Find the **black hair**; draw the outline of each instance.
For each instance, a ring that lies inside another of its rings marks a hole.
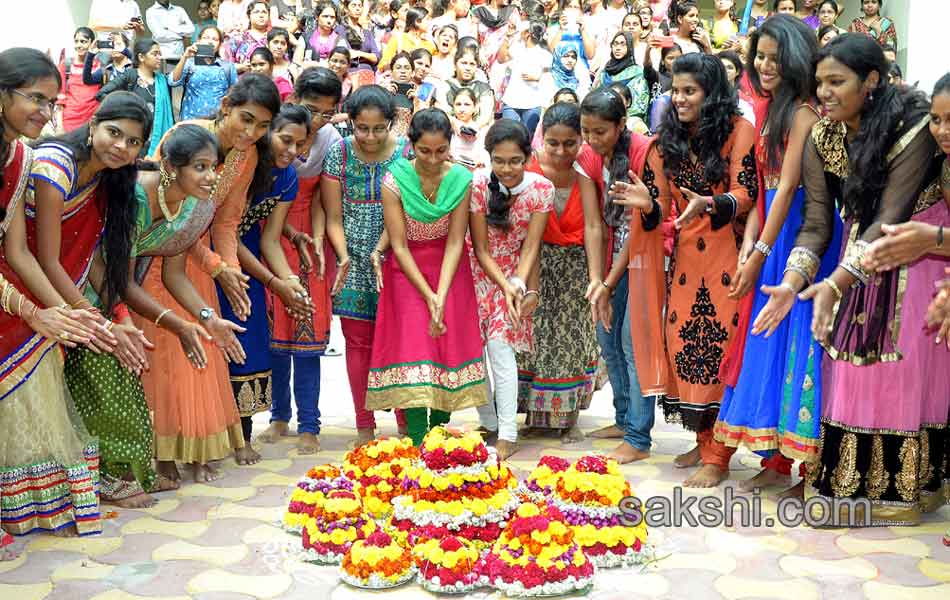
[[[402,0],[390,0],[388,7],[389,11],[391,15],[397,13],[405,2]]]
[[[820,10],[825,4],[830,4],[837,14],[840,15],[840,9],[838,3],[834,0],[823,0],[817,5],[817,10]]]
[[[441,26],[437,29],[435,37],[438,37],[444,30],[448,30],[452,31],[455,35],[456,41],[457,44],[459,39],[459,34],[457,26],[453,24],[449,24]]]
[[[658,141],[663,157],[664,171],[670,180],[689,160],[690,152],[696,155],[703,166],[705,179],[711,187],[717,183],[725,181],[728,176],[727,160],[721,156],[721,151],[734,129],[734,120],[739,114],[736,91],[728,82],[724,66],[716,56],[692,53],[681,56],[673,63],[673,75],[691,75],[704,91],[705,96],[694,131],[690,133],[690,126],[681,122],[675,106],[665,114],[658,129]]]
[[[581,130],[580,117],[581,113],[578,105],[572,103],[562,102],[554,104],[545,111],[542,121],[542,133],[552,127],[559,125],[563,125],[568,127],[580,134]]]
[[[615,81],[608,85],[607,87],[619,95],[627,107],[633,103],[633,97],[631,92],[626,84],[620,81]]]
[[[777,13],[780,4],[786,0],[774,0],[773,5],[772,12]],[[799,6],[798,0],[787,0],[792,2],[793,2],[796,13],[798,10]]]
[[[414,70],[415,66],[411,56],[408,52],[404,51],[400,51],[393,55],[392,59],[390,61],[390,70],[393,66],[399,60],[405,59],[409,64],[410,68]]]
[[[220,155],[220,146],[216,137],[208,129],[192,123],[183,123],[173,126],[161,141],[160,156],[162,160],[166,160],[174,167],[184,167],[191,163],[195,154],[206,148],[213,148],[216,156]],[[159,162],[150,160],[141,160],[138,164],[139,171],[154,171],[159,169]]]
[[[369,109],[375,109],[379,110],[387,121],[393,120],[395,116],[395,106],[393,100],[394,96],[387,90],[378,85],[370,85],[362,86],[352,93],[347,100],[345,112],[349,115],[350,119],[355,120],[362,111]]]
[[[936,83],[932,94],[932,98],[945,93],[950,93],[950,72],[948,72],[939,79]]]
[[[795,16],[780,14],[769,17],[750,37],[747,67],[749,82],[759,96],[766,95],[754,65],[759,43],[763,35],[773,39],[777,45],[777,66],[781,81],[779,87],[771,93],[771,101],[764,126],[766,141],[765,147],[768,164],[775,170],[779,167],[787,138],[799,106],[813,98],[815,94],[814,61],[818,51],[817,39],[813,34],[811,28]]]
[[[261,57],[268,63],[272,66],[276,63],[273,55],[271,51],[265,46],[261,46],[252,51],[249,57],[249,61],[254,59],[254,57]]]
[[[268,33],[266,38],[268,43],[272,41],[276,38],[282,36],[289,45],[290,41],[290,35],[288,31],[284,28],[276,27],[271,29]]]
[[[818,53],[816,65],[827,59],[834,59],[856,74],[863,83],[873,73],[878,73],[878,82],[865,101],[858,131],[847,147],[851,175],[844,181],[841,193],[846,215],[856,216],[859,221],[859,233],[863,232],[873,221],[889,176],[889,162],[885,157],[906,127],[912,125],[929,112],[930,105],[923,93],[917,90],[889,85],[887,74],[889,65],[879,44],[871,38],[859,33],[846,33],[835,38]]]
[[[489,154],[502,142],[514,142],[524,154],[526,159],[531,156],[531,140],[527,128],[519,121],[503,118],[496,121],[489,129],[485,138],[485,147]],[[486,219],[489,226],[504,229],[510,228],[509,215],[511,198],[509,193],[502,190],[500,182],[492,170],[490,177],[488,188],[490,194]]]
[[[309,97],[311,98],[316,96],[333,98],[335,102],[339,102],[342,96],[342,82],[334,72],[325,67],[319,66],[306,68],[296,78],[294,89],[294,94],[298,101]]]
[[[661,63],[657,69],[660,74],[666,75],[670,75],[670,74],[666,66],[666,59],[669,54],[674,51],[679,51],[682,55],[682,49],[676,42],[670,46],[663,48],[660,53],[661,59],[660,63]],[[646,54],[649,56],[649,52]]]
[[[226,96],[228,100],[227,105],[231,109],[249,104],[255,104],[270,112],[272,118],[279,112],[281,104],[280,95],[275,84],[271,78],[259,73],[245,73],[228,91]],[[271,185],[271,170],[270,149],[266,136],[262,136],[255,144],[258,152],[258,161],[250,187],[249,194],[253,196],[268,191]]]
[[[625,125],[627,116],[627,111],[623,98],[613,89],[605,86],[595,89],[586,96],[582,102],[580,108],[581,114],[591,115],[612,123],[622,129],[614,148],[609,164],[606,165],[609,176],[605,189],[611,184],[618,181],[625,182],[629,180],[629,152],[632,135]],[[625,206],[615,204],[608,195],[605,199],[603,205],[603,216],[606,223],[612,227],[618,227],[622,222],[625,212]]]
[[[279,111],[272,120],[270,128],[270,133],[278,132],[284,127],[289,124],[301,125],[305,127],[308,137],[311,132],[312,114],[306,107],[300,105],[287,103],[281,106]]]
[[[103,293],[104,313],[109,315],[126,291],[137,211],[134,196],[134,191],[137,178],[137,166],[134,162],[117,169],[106,168],[101,171],[97,189],[104,191],[106,219],[102,242],[103,255],[107,258]],[[91,160],[92,148],[89,143],[92,127],[104,122],[128,119],[141,124],[143,129],[142,142],[147,144],[151,134],[152,124],[152,114],[144,100],[131,92],[117,91],[105,97],[89,123],[60,137],[44,140],[38,143],[55,142],[70,149],[78,166]]]
[[[420,47],[413,50],[410,54],[410,58],[415,68],[415,62],[422,58],[427,58],[431,66],[432,60],[432,56],[431,52],[427,49],[423,47]]]
[[[92,29],[88,27],[83,26],[76,29],[74,33],[74,37],[79,34],[81,34],[85,37],[91,41],[96,41],[96,36]]]
[[[668,12],[668,20],[671,25],[678,23],[678,20],[688,14],[692,8],[699,10],[698,4],[693,0],[674,0],[670,5]]]
[[[576,90],[570,87],[562,87],[556,91],[551,100],[556,100],[560,96],[564,94],[570,94],[574,98],[575,102],[579,104],[580,100],[577,94]]]
[[[419,111],[414,114],[411,120],[408,132],[408,138],[414,144],[418,142],[424,133],[441,133],[447,141],[451,141],[453,132],[451,121],[443,110],[436,108],[427,108]]]
[[[887,43],[889,44],[883,44],[882,47],[882,51],[885,52],[892,52],[897,53],[897,49],[893,44]]]
[[[336,6],[332,2],[325,1],[314,6],[313,12],[314,28],[319,28],[319,18],[328,8],[332,10],[335,18],[336,23],[340,23],[339,12]]]
[[[148,54],[148,53],[153,47],[159,44],[149,37],[145,37],[137,40],[134,45],[132,55],[133,53],[133,67],[138,68],[140,64],[139,56]]]
[[[415,30],[419,25],[429,14],[427,9],[420,7],[412,7],[407,11],[405,19],[405,31],[407,32]]]
[[[888,74],[890,78],[895,78],[903,80],[903,73],[901,67],[896,63],[891,63]]]
[[[828,32],[832,31],[836,31],[839,29],[834,25],[823,25],[817,30],[816,41],[820,42],[820,41]]]
[[[62,81],[58,68],[45,53],[32,48],[14,47],[0,52],[0,94],[10,94],[11,90],[32,85],[41,79],[52,78],[56,80],[58,91],[62,86]],[[2,116],[0,116],[0,165],[5,165],[9,157],[10,147],[4,138],[6,125]],[[5,219],[6,213],[4,208],[0,206],[0,223]],[[0,168],[0,191],[4,186],[3,172]]]
[[[259,4],[264,4],[268,11],[270,11],[270,6],[268,0],[254,0],[249,3],[246,8],[246,14],[249,19],[251,14],[251,13],[255,7]]]
[[[335,46],[331,51],[328,56],[328,58],[332,57],[335,54],[341,54],[345,56],[349,62],[351,58],[351,53],[349,48],[345,46]]]
[[[876,0],[877,4],[878,2],[878,7],[879,12],[883,7],[884,3],[884,0]],[[862,8],[862,14],[863,12],[863,1],[861,2]]]
[[[214,25],[210,25],[202,28],[199,32],[198,37],[198,41],[202,37],[205,32],[209,30],[213,30],[217,32],[219,40],[219,47],[224,41],[224,35],[218,27]],[[195,43],[198,43],[197,39]]]
[[[479,41],[474,36],[463,36],[457,39],[456,48],[456,55],[454,60],[457,61],[461,53],[467,50],[474,49],[476,54],[476,62],[479,62],[477,58],[478,51],[480,47]]]
[[[736,52],[730,51],[724,51],[717,54],[721,60],[728,60],[733,65],[737,72],[736,79],[736,85],[739,85],[744,72],[744,65],[740,56]]]
[[[546,30],[546,26],[541,20],[533,20],[529,23],[527,31],[529,38],[535,45],[542,46],[544,45]]]
[[[454,105],[454,100],[463,95],[467,95],[471,98],[476,111],[477,113],[478,105],[478,98],[476,94],[472,88],[468,87],[460,87],[456,92],[453,98],[453,107]]]

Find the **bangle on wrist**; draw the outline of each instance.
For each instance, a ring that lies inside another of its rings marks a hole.
[[[829,289],[830,287],[838,300],[842,300],[843,294],[839,286],[829,277],[824,279],[823,282],[828,285]]]
[[[790,291],[794,294],[795,294],[799,293],[795,289],[790,283],[784,281],[780,283],[778,287],[784,288]]]
[[[763,241],[758,239],[754,245],[754,250],[759,251],[765,258],[769,257],[772,251],[772,247]]]
[[[524,298],[525,298],[529,295],[533,295],[537,296],[538,306],[540,306],[540,295],[539,290],[535,289],[528,289],[524,294]]]
[[[228,267],[227,262],[221,261],[211,272],[211,276],[214,280]]]
[[[284,278],[285,280],[290,281],[295,281],[299,282],[300,281],[300,277],[296,275],[291,274]]]
[[[275,274],[271,274],[265,285],[265,288],[269,290],[271,289],[271,285],[276,276]]]
[[[942,248],[944,243],[944,228],[941,224],[938,228],[937,235],[936,248]]]
[[[172,309],[168,308],[166,308],[157,316],[154,322],[155,325],[158,326],[163,317],[167,315],[168,313],[172,311]]]
[[[603,287],[610,291],[613,291],[613,287],[609,284],[608,284],[606,280],[602,280],[601,283]]]
[[[508,279],[508,282],[516,287],[520,290],[523,296],[527,292],[527,288],[526,284],[523,279],[517,276],[513,276]]]

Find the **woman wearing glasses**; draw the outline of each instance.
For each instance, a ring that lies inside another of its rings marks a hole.
[[[332,147],[326,157],[321,185],[321,191],[327,222],[327,236],[337,256],[337,271],[331,291],[334,313],[340,316],[347,349],[346,358],[349,381],[353,396],[358,434],[357,446],[374,439],[376,425],[373,412],[366,410],[365,405],[370,355],[373,343],[377,301],[383,282],[381,278],[382,255],[389,247],[388,235],[384,231],[382,203],[382,181],[393,161],[410,153],[407,139],[395,137],[390,130],[395,113],[392,94],[379,85],[363,86],[353,93],[347,102],[353,134]],[[405,423],[401,412],[396,412],[400,432],[405,433]]]

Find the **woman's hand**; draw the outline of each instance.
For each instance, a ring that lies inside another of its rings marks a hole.
[[[701,216],[705,211],[711,199],[710,197],[700,195],[686,188],[680,188],[681,193],[688,202],[687,206],[680,215],[674,222],[674,226],[679,230],[687,226],[696,218]]]
[[[335,279],[331,291],[331,296],[335,296],[342,290],[346,280],[348,272],[350,268],[351,261],[349,256],[345,256],[338,261]]]
[[[147,371],[149,367],[146,350],[154,349],[154,345],[144,336],[144,332],[140,330],[130,322],[114,325],[111,330],[117,340],[117,344],[113,354],[122,365],[136,376],[140,376],[143,371]]]
[[[426,300],[428,309],[430,313],[430,319],[429,332],[432,337],[437,337],[445,333],[446,329],[444,321],[444,304],[445,300],[436,293],[432,293]]]
[[[238,268],[227,266],[215,278],[228,300],[235,315],[243,321],[250,315],[251,306],[251,302],[247,293],[249,277],[241,272]]]
[[[383,286],[382,259],[382,255],[376,250],[370,253],[370,262],[371,262],[375,278],[377,293],[381,293]]]
[[[509,321],[516,331],[520,329],[522,316],[520,311],[521,301],[523,297],[521,289],[507,281],[503,288]]]
[[[246,329],[232,322],[217,316],[213,316],[205,322],[205,327],[210,334],[217,345],[223,351],[228,362],[233,362],[237,364],[244,364],[246,357],[244,350],[239,341],[236,337],[235,333],[243,333]]]
[[[935,342],[939,344],[946,339],[947,348],[950,349],[950,278],[934,282],[939,291],[929,306],[927,312],[925,319],[926,326],[930,330],[936,330],[936,337]],[[950,275],[950,268],[946,268],[945,273]]]
[[[799,299],[804,300],[813,299],[812,335],[819,342],[827,341],[833,329],[834,321],[834,309],[837,298],[835,293],[829,284],[822,281],[811,285],[799,295]]]
[[[707,53],[711,51],[711,43],[709,35],[704,29],[697,29],[691,34],[691,38],[698,44],[707,51]]]
[[[207,365],[207,357],[203,343],[204,339],[211,342],[212,338],[202,326],[194,322],[187,322],[177,334],[182,349],[190,363],[197,369],[204,369]]]
[[[753,335],[760,335],[764,330],[766,338],[770,337],[788,314],[794,305],[796,293],[792,286],[784,282],[777,286],[764,285],[760,288],[761,292],[769,297],[768,301],[756,317],[751,328]]]
[[[193,44],[185,48],[182,58],[182,60],[186,60],[194,57],[197,53],[197,44]]]
[[[303,321],[307,319],[311,316],[312,307],[309,295],[299,281],[294,279],[283,280],[276,277],[271,284],[271,289],[281,300],[286,310],[295,321]]]
[[[311,239],[310,244],[311,247],[317,262],[317,278],[323,280],[325,276],[326,268],[324,246],[323,238]]]
[[[939,228],[930,224],[913,221],[893,225],[882,225],[881,229],[884,235],[870,244],[865,253],[862,266],[872,271],[887,271],[913,262],[936,248]]]
[[[58,307],[53,307],[44,309],[38,309],[34,312],[25,312],[23,318],[29,327],[40,335],[70,348],[89,343],[94,336],[92,329],[88,324],[82,321],[87,311],[73,310]]]
[[[599,303],[600,296],[606,293],[607,289],[601,280],[591,280],[588,285],[584,297],[590,304],[592,325],[596,326],[599,319]]]
[[[302,270],[308,272],[312,269],[313,265],[310,255],[310,248],[313,243],[312,238],[307,234],[302,232],[298,232],[293,235],[292,244],[296,247]]]
[[[740,258],[740,264],[737,270],[731,287],[728,296],[734,299],[738,299],[743,297],[751,291],[758,279],[765,258],[762,253],[755,251],[743,263]]]
[[[523,319],[526,319],[531,317],[539,305],[539,295],[535,292],[530,294],[526,294],[522,296],[519,308],[520,313]]]
[[[608,195],[612,201],[616,204],[646,211],[652,210],[653,204],[653,200],[647,187],[633,171],[629,171],[628,175],[630,182],[615,181],[608,190]]]
[[[606,332],[611,332],[612,328],[613,309],[611,299],[611,290],[605,286],[601,285],[601,291],[595,297],[595,303],[593,310]]]

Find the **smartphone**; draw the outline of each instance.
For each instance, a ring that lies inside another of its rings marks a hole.
[[[459,130],[460,134],[464,136],[471,137],[476,137],[478,132],[473,128],[466,126],[462,126]]]
[[[114,48],[114,43],[112,39],[101,39],[97,41],[97,48],[100,50],[106,50],[106,49],[110,50]]]
[[[655,46],[661,48],[670,48],[675,45],[675,41],[672,35],[656,35],[651,38]]]
[[[414,84],[410,83],[396,83],[397,94],[400,95],[406,96],[411,89],[413,88]]]
[[[453,161],[458,164],[469,169],[474,169],[478,166],[475,162],[465,157],[455,157]]]
[[[211,44],[198,44],[196,50],[195,63],[199,65],[211,65],[214,61],[214,46]]]
[[[421,102],[427,102],[430,98],[435,88],[433,84],[429,82],[424,82],[419,85],[416,94],[416,98]]]

